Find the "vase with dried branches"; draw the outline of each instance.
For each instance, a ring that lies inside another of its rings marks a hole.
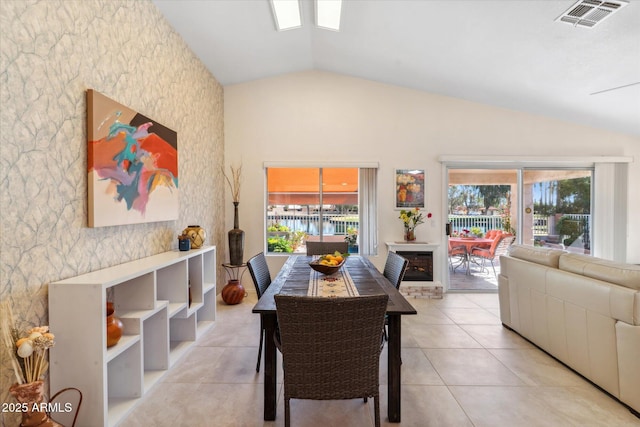
[[[20,413],[22,420],[19,426],[56,427],[64,427],[50,418],[46,411],[46,403],[44,399],[44,376],[48,368],[47,353],[49,348],[54,347],[54,336],[49,330],[48,326],[34,327],[25,331],[20,331],[16,326],[10,304],[7,301],[0,303],[0,323],[1,337],[17,382],[10,387],[10,394],[19,402],[8,404],[7,408],[12,408],[10,412]]]
[[[234,208],[234,224],[233,229],[228,232],[229,252],[231,265],[241,265],[243,262],[244,242],[245,232],[239,228],[239,219],[238,210],[241,181],[242,164],[236,168],[230,165],[231,175],[230,179],[223,169],[223,174],[231,191]]]

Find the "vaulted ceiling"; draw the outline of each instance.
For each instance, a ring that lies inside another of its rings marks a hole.
[[[302,0],[303,28],[277,32],[268,0],[154,0],[155,4],[185,41],[222,85],[231,85],[277,75],[306,70],[322,70],[550,117],[607,130],[640,136],[640,2],[635,0],[593,28],[582,28],[555,21],[575,0],[532,1],[478,0],[344,0],[340,32],[318,29],[313,23],[314,11],[312,0]]]

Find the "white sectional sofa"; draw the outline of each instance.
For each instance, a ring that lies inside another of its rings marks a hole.
[[[640,266],[618,263],[584,255],[573,254],[558,250],[521,245],[512,245],[508,255],[500,257],[499,293],[501,321],[504,325],[518,333],[615,397],[635,411],[637,416],[640,411]]]

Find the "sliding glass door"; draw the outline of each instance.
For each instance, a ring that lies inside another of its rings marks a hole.
[[[496,291],[499,272],[499,255],[492,252],[495,248],[490,243],[478,241],[477,247],[470,243],[460,242],[468,249],[452,248],[451,242],[459,238],[485,238],[489,235],[495,235],[496,231],[516,236],[516,242],[528,245],[558,248],[576,253],[591,254],[592,238],[593,168],[532,168],[520,167],[511,169],[468,167],[447,168],[447,209],[449,228],[449,290],[469,290]],[[477,249],[487,245],[488,252],[483,259]]]

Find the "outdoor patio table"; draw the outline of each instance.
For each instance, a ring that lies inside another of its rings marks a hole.
[[[352,255],[346,259],[345,266],[357,290],[359,295],[371,295],[385,293],[390,297],[387,308],[388,321],[388,418],[390,422],[401,422],[401,416],[401,354],[401,315],[417,314],[416,310],[404,297],[378,270],[366,257]],[[277,386],[277,349],[272,338],[277,326],[277,316],[274,295],[279,294],[306,296],[308,292],[311,269],[308,264],[313,258],[305,256],[290,256],[279,273],[251,311],[262,315],[266,338],[264,349],[264,420],[276,420]]]
[[[470,269],[470,255],[472,248],[477,247],[489,248],[494,241],[493,239],[479,238],[470,238],[450,237],[449,240],[452,247],[464,245],[466,248],[466,252],[464,260],[464,264],[466,268],[466,274],[469,275],[471,274]]]

